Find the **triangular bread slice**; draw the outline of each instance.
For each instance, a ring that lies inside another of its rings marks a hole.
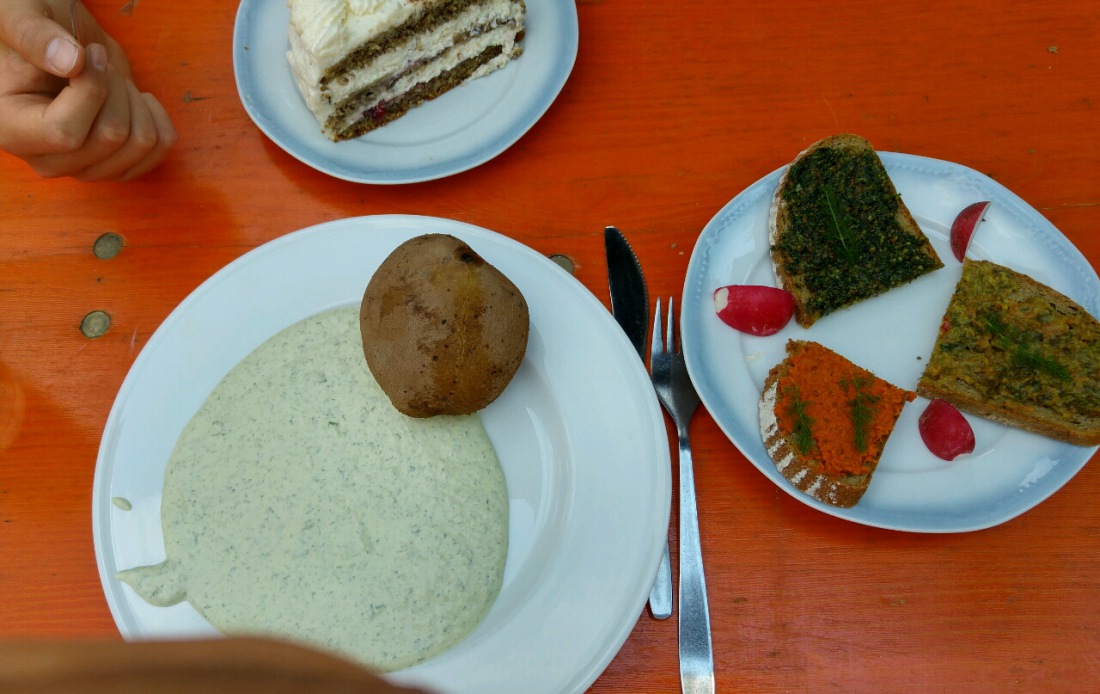
[[[945,399],[961,410],[1042,435],[1084,446],[1100,445],[1100,322],[1074,301],[1029,276],[992,262],[966,259],[959,282],[945,312],[931,357],[917,386],[918,395]]]
[[[901,199],[882,162],[868,140],[846,132],[820,140],[798,155],[782,174],[770,206],[769,239],[773,267],[778,285],[792,293],[796,303],[795,320],[805,328],[825,315],[907,283],[944,265]]]
[[[766,449],[782,475],[801,491],[823,502],[840,507],[853,507],[863,496],[877,467],[884,448],[905,403],[914,399],[916,394],[893,385],[817,342],[790,340],[787,344],[787,357],[769,371],[759,404],[760,429]]]

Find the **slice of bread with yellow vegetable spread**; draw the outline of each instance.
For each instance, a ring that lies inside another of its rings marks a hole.
[[[817,342],[792,340],[787,343],[787,357],[769,371],[759,404],[760,426],[765,446],[780,473],[797,488],[820,501],[839,507],[852,507],[859,501],[867,489],[885,446],[905,403],[914,399],[916,394],[893,385]]]
[[[964,411],[1056,439],[1084,446],[1100,445],[1100,323],[1076,302],[1029,276],[992,262],[966,259],[960,279],[944,315],[932,355],[917,386],[917,394],[931,398],[943,398]]]
[[[907,283],[944,265],[904,204],[877,153],[867,139],[846,133],[824,138],[799,154],[783,173],[771,203],[769,219],[769,240],[773,267],[778,285],[792,293],[796,303],[795,320],[805,328],[824,316]]]

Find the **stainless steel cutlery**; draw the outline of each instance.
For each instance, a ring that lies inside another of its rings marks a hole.
[[[682,693],[687,694],[713,694],[715,685],[710,620],[701,548],[689,431],[689,424],[701,400],[690,380],[683,354],[677,345],[678,331],[674,318],[673,303],[669,298],[667,324],[663,332],[660,299],[656,304],[651,349],[651,377],[659,399],[675,425],[678,439],[679,491],[679,655]]]

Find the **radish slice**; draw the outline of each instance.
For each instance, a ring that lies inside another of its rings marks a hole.
[[[782,329],[790,320],[794,313],[795,303],[792,295],[786,290],[760,285],[729,285],[716,289],[713,296],[717,316],[728,325],[742,332],[757,336],[771,335]]]
[[[952,404],[942,399],[933,399],[919,418],[919,431],[922,439],[930,451],[939,458],[950,461],[961,455],[972,453],[975,447],[975,437],[969,422]]]
[[[952,251],[958,261],[962,263],[968,246],[974,232],[982,220],[984,215],[991,203],[990,201],[982,201],[967,206],[958,214],[952,225],[950,233],[950,243]]]

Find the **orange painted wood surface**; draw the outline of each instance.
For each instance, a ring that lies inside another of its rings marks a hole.
[[[142,1],[131,15],[117,13],[122,0],[91,0],[88,7],[128,50],[140,86],[159,95],[182,137],[163,167],[141,181],[118,185],[39,180],[21,161],[0,155],[0,637],[119,637],[100,588],[92,546],[91,489],[100,433],[125,373],[160,322],[197,284],[248,249],[302,227],[349,216],[404,212],[458,219],[509,235],[544,253],[569,255],[579,280],[607,304],[601,229],[611,223],[628,233],[646,270],[651,296],[679,296],[698,231],[735,194],[822,136],[842,131],[859,132],[879,148],[955,161],[990,175],[1039,210],[1095,264],[1100,264],[1100,3],[1055,3],[723,2],[579,1],[580,51],[570,80],[549,112],[513,147],[479,168],[441,180],[404,186],[360,185],[333,179],[298,162],[268,140],[247,117],[236,92],[230,50],[236,5],[222,0]],[[820,514],[780,491],[741,456],[704,411],[693,426],[701,530],[710,593],[718,691],[1094,691],[1100,675],[1100,472],[1095,461],[1036,509],[995,528],[967,534],[919,535],[863,527]],[[676,622],[655,622],[640,614],[636,628],[591,692],[678,692]],[[99,308],[114,320],[107,335],[90,341],[77,330],[83,315]],[[122,235],[126,246],[114,260],[98,260],[92,242],[108,230]]]

